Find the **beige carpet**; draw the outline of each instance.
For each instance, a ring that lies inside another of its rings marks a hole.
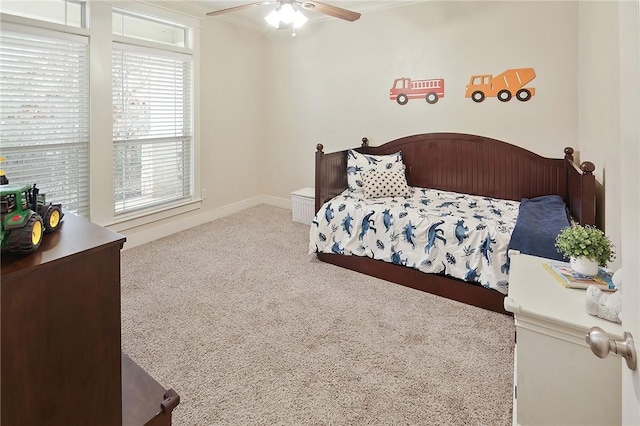
[[[166,388],[172,387],[181,395],[181,402],[174,412],[174,425],[283,425],[297,424],[369,425],[511,425],[514,327],[512,318],[455,302],[317,261],[307,253],[308,227],[291,221],[291,211],[262,204],[234,215],[122,252],[122,348]]]

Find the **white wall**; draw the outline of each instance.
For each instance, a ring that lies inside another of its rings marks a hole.
[[[216,20],[202,20],[201,112],[202,150],[201,155],[202,185],[210,195],[205,203],[205,208],[218,207],[266,193],[259,176],[264,166],[261,150],[266,143],[263,133],[263,104],[265,82],[263,68],[264,56],[261,34],[235,25]]]
[[[283,203],[279,200],[270,200],[261,179],[261,170],[265,168],[262,149],[266,144],[263,133],[264,57],[262,35],[258,32],[218,20],[202,19],[200,29],[200,86],[199,97],[200,135],[199,152],[195,152],[200,164],[199,185],[208,194],[198,210],[190,211],[145,225],[116,230],[127,237],[126,249],[238,211],[262,202]]]
[[[618,83],[620,79],[620,70],[618,10],[618,2],[603,1],[579,2],[579,42],[578,46],[579,60],[579,114],[578,129],[581,161],[590,160],[597,166],[595,172],[597,184],[597,222],[610,237],[617,248],[621,248],[620,183],[620,88]],[[610,267],[617,268],[620,264],[620,257]]]
[[[146,241],[262,201],[286,206],[293,190],[314,185],[314,155],[316,143],[323,143],[327,152],[357,146],[364,135],[375,145],[413,133],[445,131],[479,134],[511,142],[548,157],[561,157],[565,145],[579,149],[578,102],[579,2],[519,2],[431,1],[424,3],[364,14],[354,23],[333,19],[306,25],[292,38],[289,31],[271,31],[264,34],[218,20],[202,19],[201,84],[201,184],[208,194],[201,210],[129,231],[130,241]],[[471,74],[498,74],[507,68],[534,67],[537,77],[530,85],[537,89],[532,101],[502,103],[491,97],[478,105],[463,95]],[[445,78],[446,96],[433,106],[416,99],[401,107],[387,95],[394,78]],[[582,156],[598,165],[596,148]]]
[[[609,212],[620,206],[615,190],[617,105],[618,97],[613,86],[600,84],[601,76],[616,78],[617,51],[615,7],[605,2],[544,2],[432,1],[365,14],[355,23],[332,19],[304,26],[293,39],[288,31],[259,32],[215,19],[200,20],[200,88],[199,95],[200,141],[198,156],[202,172],[195,178],[208,195],[198,210],[121,231],[128,239],[127,246],[143,243],[264,201],[286,207],[292,190],[313,185],[315,145],[323,142],[326,152],[356,146],[364,135],[375,145],[413,133],[445,131],[479,134],[511,142],[545,156],[558,157],[566,145],[580,150],[582,159],[596,163],[598,180],[605,183],[607,191],[600,191]],[[538,77],[530,84],[537,89],[532,101],[502,103],[491,97],[479,105],[463,96],[471,74],[494,74],[516,67],[534,67]],[[435,106],[415,99],[403,107],[388,98],[389,88],[397,77],[445,78],[446,94]],[[615,216],[607,215],[607,229],[617,242],[620,233]],[[98,179],[93,183],[98,194],[110,192],[109,182]],[[110,215],[93,212],[100,222],[107,222]],[[603,141],[610,145],[602,150]]]
[[[293,39],[287,30],[269,33],[266,40],[266,64],[267,100],[265,133],[269,146],[265,181],[267,194],[286,198],[291,190],[313,185],[314,146],[321,141],[327,151],[357,146],[366,135],[374,146],[398,137],[424,132],[446,131],[479,134],[511,142],[548,157],[561,157],[565,146],[578,147],[578,2],[461,2],[431,1],[425,3],[367,14],[353,24],[335,19],[302,27]],[[478,105],[463,95],[471,74],[498,74],[507,68],[533,67],[538,75],[531,85],[536,88],[536,96],[526,104],[516,100],[503,104],[492,97]],[[445,97],[433,106],[419,100],[411,100],[404,107],[389,99],[389,90],[394,78],[445,78]]]

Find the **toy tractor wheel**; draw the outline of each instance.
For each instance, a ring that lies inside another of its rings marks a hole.
[[[38,249],[43,239],[43,224],[41,216],[37,214],[32,214],[23,227],[11,229],[9,235],[9,241],[7,247],[8,251],[13,253],[24,254],[30,253]]]
[[[57,230],[60,224],[63,214],[60,205],[49,205],[42,214],[44,229],[44,233],[49,233],[53,232]]]

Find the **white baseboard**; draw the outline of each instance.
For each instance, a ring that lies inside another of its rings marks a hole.
[[[291,209],[291,200],[267,195],[262,195],[220,207],[212,210],[189,216],[185,219],[175,220],[143,230],[137,231],[131,229],[120,232],[127,239],[123,249],[124,250],[148,243],[160,238],[224,217],[261,204],[266,204],[287,209]]]
[[[291,199],[287,199],[268,195],[263,195],[259,197],[262,199],[262,203],[291,210],[292,206],[291,201]]]

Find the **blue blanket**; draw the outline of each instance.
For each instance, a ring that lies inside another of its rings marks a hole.
[[[525,198],[521,200],[519,212],[508,248],[518,250],[522,253],[557,260],[566,260],[557,250],[555,246],[555,239],[562,229],[570,225],[566,205],[560,196],[550,195],[529,199]]]

